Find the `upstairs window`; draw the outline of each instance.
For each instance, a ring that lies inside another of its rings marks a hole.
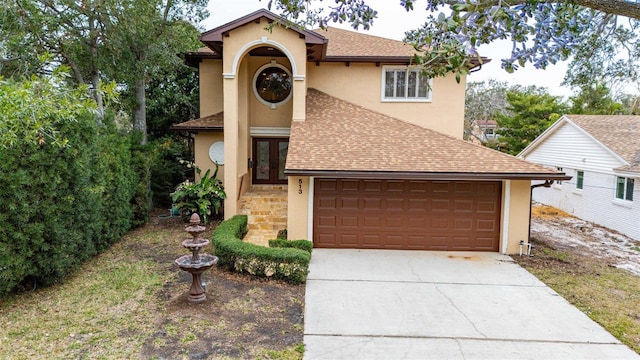
[[[634,178],[627,178],[618,176],[616,183],[616,198],[624,200],[633,201],[634,183]]]
[[[582,190],[584,185],[584,171],[577,171],[576,178],[576,188]]]
[[[419,69],[410,69],[406,67],[383,67],[382,101],[431,101],[431,83],[429,79],[421,74]]]
[[[253,83],[253,90],[255,95],[259,101],[273,109],[285,103],[291,98],[292,92],[292,87],[291,74],[284,66],[274,62],[264,65],[258,69],[254,76]]]

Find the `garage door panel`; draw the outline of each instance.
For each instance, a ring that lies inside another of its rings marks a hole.
[[[401,228],[405,225],[406,219],[407,221],[406,217],[398,216],[387,216],[385,217],[380,219],[380,220],[382,224],[378,224],[378,228],[381,225],[388,231],[389,230],[393,230],[397,228]]]
[[[322,247],[384,249],[449,250],[468,250],[497,251],[499,243],[501,182],[482,182],[379,180],[316,179],[314,202],[314,246]]]
[[[401,249],[404,247],[405,240],[404,240],[403,236],[396,233],[389,233],[384,235],[385,238],[383,240],[385,244],[387,244],[386,248]]]
[[[428,182],[420,181],[407,181],[409,182],[404,182],[404,187],[405,185],[406,190],[412,193],[424,193],[428,192],[430,187]]]
[[[427,199],[423,198],[409,198],[411,199],[407,199],[407,209],[408,211],[412,211],[425,212],[429,207],[429,203]]]
[[[477,186],[477,192],[479,197],[488,197],[490,198],[494,197],[501,192],[501,185],[498,183],[490,183],[484,182],[486,183],[479,183]]]
[[[451,208],[451,200],[447,199],[432,199],[431,202],[431,207],[430,207],[432,212],[449,212]]]
[[[358,240],[359,236],[357,234],[353,233],[354,234],[340,234],[340,235],[336,237],[337,242],[342,245],[347,246],[345,247],[355,248],[360,247],[357,245],[360,245]]]
[[[377,193],[382,192],[382,188],[383,184],[379,181],[369,181],[365,180],[363,183],[363,190],[366,192],[370,192]]]
[[[358,223],[358,217],[356,216],[343,216],[339,218],[340,220],[340,225],[343,227],[349,227],[358,228],[359,224]]]
[[[321,247],[336,247],[339,245],[334,234],[325,233],[321,233],[314,237],[314,241],[316,246]]]
[[[318,226],[325,227],[335,227],[336,225],[336,217],[334,216],[318,216]]]
[[[474,204],[473,200],[464,200],[460,199],[462,200],[454,200],[454,208],[456,213],[466,212],[469,213],[473,211],[474,209]]]
[[[459,218],[454,220],[454,226],[453,230],[457,232],[470,232],[474,230],[473,227],[473,219],[467,218],[461,219]]]
[[[336,189],[337,191],[346,192],[358,192],[359,190],[359,181],[357,180],[341,180],[341,182],[337,184]]]
[[[384,240],[381,238],[380,234],[367,234],[362,236],[362,244],[364,247],[377,248],[379,243],[380,243]]]
[[[499,231],[497,230],[495,221],[492,219],[478,219],[477,222],[476,230],[479,231],[483,231],[494,232]]]
[[[434,231],[441,230],[445,230],[450,228],[451,227],[449,218],[442,218],[432,217],[430,220],[430,229]]]
[[[337,203],[337,198],[334,196],[327,196],[320,198],[317,202],[317,206],[319,210],[329,210],[334,209],[337,207],[338,201]]]
[[[429,219],[425,216],[410,216],[407,221],[407,227],[414,229],[413,228],[420,230],[424,230],[427,226]]]
[[[382,199],[380,198],[368,197],[363,197],[362,200],[361,210],[364,211],[375,211],[379,212],[382,207]]]
[[[387,186],[386,191],[391,192],[404,192],[405,190],[406,183],[403,181],[399,180],[395,181],[391,180],[387,182]]]
[[[432,195],[450,194],[451,192],[450,188],[451,184],[451,182],[447,181],[434,181],[430,184],[432,184],[431,191]]]
[[[359,206],[359,198],[355,197],[343,197],[338,200],[335,202],[340,204],[339,208],[343,210],[357,210]]]
[[[381,216],[362,215],[361,218],[363,220],[362,223],[363,230],[367,231],[367,228],[375,230],[379,228],[380,227],[380,223],[382,220]]]
[[[394,211],[398,211],[402,212],[406,210],[405,207],[405,199],[399,198],[389,198],[385,199],[385,210],[393,212]]]
[[[494,201],[478,200],[477,203],[477,212],[482,213],[494,214],[498,214],[499,212],[498,204]]]
[[[314,185],[316,190],[316,191],[325,192],[336,191],[337,189],[338,184],[336,181],[328,179],[317,179]]]
[[[471,183],[467,182],[457,182],[455,183],[454,184],[454,191],[456,195],[471,196],[473,193],[476,187]]]

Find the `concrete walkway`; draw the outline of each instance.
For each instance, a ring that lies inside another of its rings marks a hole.
[[[493,253],[314,249],[306,289],[304,344],[304,359],[580,359],[640,359],[638,355],[505,255]]]

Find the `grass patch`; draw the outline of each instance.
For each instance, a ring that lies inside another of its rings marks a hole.
[[[93,266],[86,263],[77,274],[61,285],[7,298],[1,302],[0,325],[6,332],[0,348],[0,353],[14,354],[16,359],[38,358],[42,357],[57,358],[80,358],[88,351],[101,357],[118,358],[136,357],[137,351],[144,339],[136,335],[147,330],[154,316],[148,306],[150,301],[149,296],[161,288],[163,280],[157,273],[155,264],[148,261],[141,261],[133,263],[112,263],[108,257],[99,257]],[[131,334],[125,342],[120,335],[124,332]]]
[[[57,285],[13,295],[0,300],[0,355],[14,359],[167,359],[200,358],[228,359],[265,358],[267,352],[286,354],[276,358],[289,359],[288,348],[302,342],[302,323],[304,287],[239,275],[216,267],[204,273],[203,278],[207,284],[207,301],[193,306],[186,301],[191,278],[174,264],[174,259],[188,253],[180,243],[189,235],[184,232],[184,223],[177,219],[158,221],[131,232],[105,252],[83,264],[76,273]],[[212,228],[202,236],[211,237]],[[203,252],[212,253],[213,248],[206,248]]]
[[[303,358],[304,350],[304,344],[297,344],[297,345],[289,347],[285,349],[280,351],[268,350],[263,350],[261,354],[262,358],[276,360],[299,360]]]
[[[592,319],[600,324],[615,337],[640,354],[640,278],[626,271],[608,266],[604,261],[554,249],[538,241],[534,257],[513,257],[516,261],[582,311]]]

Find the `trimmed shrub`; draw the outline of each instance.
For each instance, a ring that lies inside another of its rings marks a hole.
[[[0,246],[0,297],[22,286],[32,287],[54,283],[65,277],[84,261],[107,248],[131,228],[135,210],[131,202],[141,178],[137,176],[131,153],[132,137],[117,130],[112,117],[105,118],[103,126],[97,126],[95,114],[88,105],[86,111],[70,112],[69,109],[84,108],[88,100],[68,98],[68,90],[60,85],[51,87],[49,95],[55,105],[42,109],[34,106],[41,103],[42,95],[38,90],[46,86],[46,82],[20,88],[20,83],[4,82],[0,94],[0,109],[8,108],[12,111],[41,110],[29,120],[42,121],[49,124],[33,137],[19,132],[0,147]],[[13,97],[19,97],[20,101],[13,101]]]
[[[247,220],[247,215],[236,215],[230,219],[223,221],[215,230],[213,234],[213,243],[216,255],[219,259],[219,265],[241,273],[247,273],[258,276],[285,280],[291,283],[305,283],[311,256],[309,252],[295,248],[270,248],[244,242],[241,240],[246,232]]]
[[[312,252],[313,244],[310,240],[298,240],[275,239],[273,239],[275,240],[269,240],[269,246],[273,248],[294,248],[306,251],[310,253]]]

